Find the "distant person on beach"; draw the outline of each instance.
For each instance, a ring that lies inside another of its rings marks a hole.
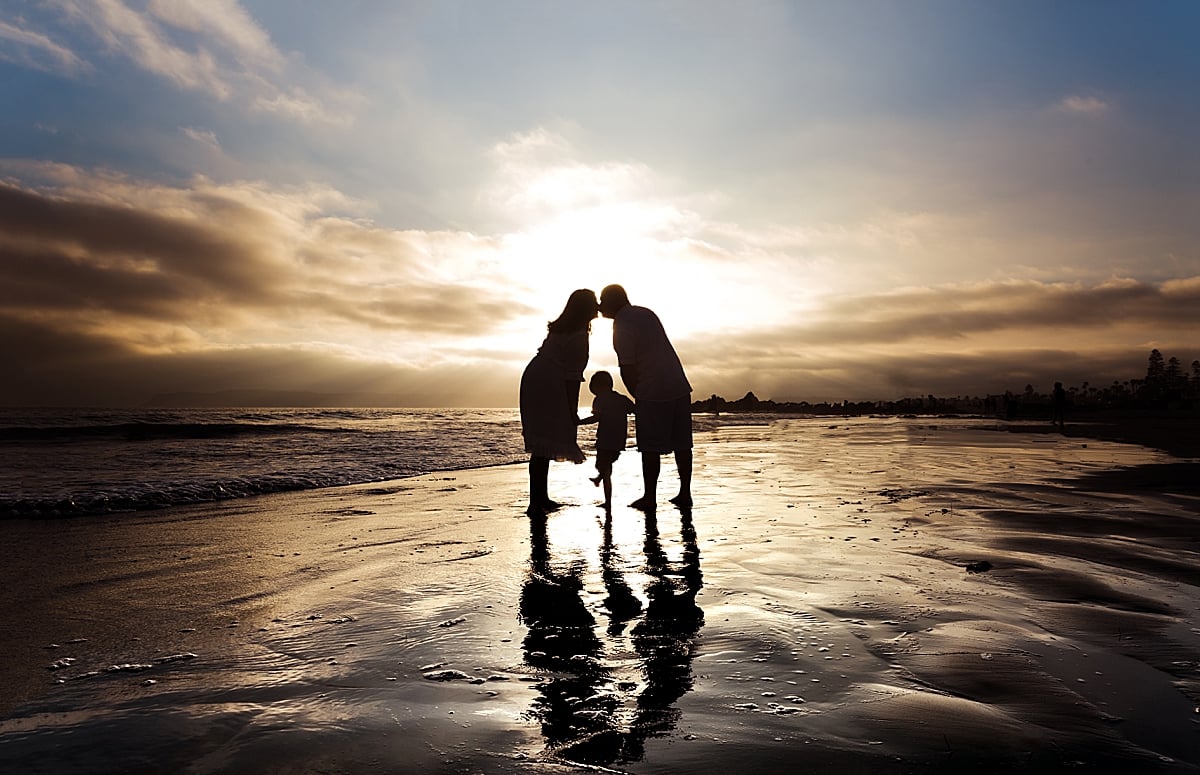
[[[1052,424],[1057,426],[1062,431],[1065,426],[1065,416],[1067,400],[1067,395],[1061,382],[1055,382],[1051,399],[1051,418]]]
[[[589,387],[594,396],[591,416],[580,420],[580,424],[597,424],[596,439],[596,463],[597,477],[590,479],[597,486],[603,485],[604,507],[607,513],[611,508],[612,485],[611,478],[613,464],[627,445],[627,416],[635,411],[634,403],[626,396],[614,390],[614,380],[608,371],[597,371],[590,378]]]
[[[644,494],[631,505],[648,513],[656,509],[656,495],[662,454],[673,453],[680,480],[679,493],[670,501],[682,509],[691,508],[692,447],[691,388],[681,363],[657,315],[649,309],[631,304],[624,287],[610,284],[600,294],[600,313],[613,320],[613,341],[623,381],[636,402],[636,441],[642,460]]]
[[[560,317],[548,323],[548,333],[537,353],[527,366],[521,378],[519,400],[525,451],[529,453],[529,502],[527,513],[532,516],[546,513],[560,505],[549,498],[547,490],[548,469],[551,460],[582,463],[585,457],[577,442],[579,392],[589,355],[589,336],[592,320],[597,316],[598,304],[593,290],[581,289],[572,292]]]

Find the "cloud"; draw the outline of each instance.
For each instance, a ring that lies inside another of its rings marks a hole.
[[[60,4],[60,8],[74,21],[86,26],[102,41],[111,53],[126,56],[146,71],[165,78],[186,89],[201,90],[222,99],[228,98],[233,90],[229,80],[231,73],[222,71],[211,52],[202,46],[192,52],[172,43],[168,37],[168,33],[149,16],[132,9],[119,0],[100,0],[85,7],[71,3]]]
[[[562,288],[600,287],[620,279],[635,297],[645,291],[657,294],[669,288],[659,308],[682,320],[688,329],[698,322],[695,298],[707,298],[711,315],[717,306],[727,310],[747,299],[742,287],[747,279],[746,258],[762,258],[746,251],[747,241],[728,237],[735,232],[707,220],[699,209],[704,198],[693,193],[679,194],[649,166],[634,161],[592,160],[563,135],[540,127],[496,143],[491,150],[492,174],[480,187],[480,200],[499,214],[499,228],[510,269],[541,296],[561,305]],[[741,307],[742,318],[757,318],[762,306],[751,312]]]
[[[1200,327],[1200,276],[1155,284],[1120,279],[1093,285],[1010,281],[936,286],[825,300],[794,324],[677,342],[677,347],[699,392],[736,397],[751,389],[762,398],[801,400],[879,399],[908,395],[983,395],[1061,380],[1072,385],[1086,380],[1095,385],[1142,376],[1147,352],[1156,345],[1186,361],[1197,356],[1193,332]]]
[[[330,214],[353,204],[332,190],[312,187],[279,190],[252,183],[221,185],[199,178],[188,188],[175,188],[48,164],[40,171],[58,184],[35,188],[0,182],[0,312],[26,320],[52,321],[57,329],[105,333],[159,352],[199,338],[211,342],[330,340],[352,344],[376,338],[382,351],[406,338],[421,337],[434,346],[440,337],[478,336],[529,309],[503,295],[503,280],[487,260],[495,245],[469,234],[386,230],[354,216]]]
[[[0,387],[0,403],[140,403],[155,393],[256,388],[328,392],[340,395],[385,394],[405,405],[508,405],[526,352],[512,354],[493,334],[518,320],[544,321],[543,311],[531,308],[503,275],[497,241],[465,233],[393,230],[380,227],[356,214],[357,203],[323,187],[280,188],[252,182],[220,184],[201,178],[177,188],[106,172],[29,162],[0,166],[27,182],[0,179],[0,355],[10,376]]]
[[[197,143],[212,150],[220,152],[221,148],[219,141],[215,133],[211,130],[204,130],[192,127],[181,127],[183,134]]]
[[[20,66],[48,72],[72,75],[88,71],[92,68],[88,63],[67,47],[55,41],[45,34],[0,20],[0,59]]]
[[[254,66],[277,73],[283,69],[284,59],[272,43],[269,36],[235,0],[203,0],[199,2],[184,0],[151,0],[147,7],[148,12],[157,19],[177,29],[207,36],[218,45],[229,50],[242,66]]]
[[[162,395],[231,393],[241,396],[258,392],[306,396],[307,400],[338,405],[449,406],[509,406],[514,404],[518,373],[483,360],[464,363],[449,362],[412,366],[316,346],[292,345],[250,345],[171,352],[146,353],[116,338],[62,329],[37,321],[15,319],[0,311],[0,360],[7,364],[5,381],[0,387],[0,405],[52,406],[141,405]]]
[[[1085,115],[1100,115],[1108,112],[1111,106],[1109,102],[1094,96],[1073,95],[1062,98],[1056,106],[1062,112]]]
[[[1007,281],[914,288],[888,293],[838,299],[824,308],[824,320],[807,324],[794,334],[811,336],[831,344],[902,342],[924,339],[956,339],[971,334],[1039,329],[1092,330],[1136,324],[1174,331],[1200,326],[1200,290],[1188,283],[1154,285],[1131,280],[1116,280],[1093,286],[1029,281]]]
[[[672,196],[647,166],[583,162],[553,137],[531,135],[497,147],[500,175],[487,191],[530,203],[530,221],[498,234],[386,228],[364,216],[369,206],[326,186],[272,186],[260,181],[220,183],[201,177],[176,186],[57,163],[0,162],[0,245],[0,325],[5,331],[4,358],[16,375],[0,388],[0,404],[38,400],[135,403],[163,391],[257,389],[321,391],[343,394],[384,391],[411,405],[511,405],[518,374],[570,289],[618,281],[664,318],[698,395],[755,393],[780,400],[865,399],[915,394],[993,393],[1054,380],[1103,382],[1136,376],[1151,345],[1185,358],[1200,322],[1200,275],[1155,282],[1121,276],[1102,282],[1054,282],[1003,278],[852,292],[826,279],[859,271],[836,260],[844,250],[921,250],[940,221],[912,214],[840,229],[836,224],[762,229],[708,219],[693,198]],[[565,202],[546,196],[543,181],[564,170],[584,185]],[[602,333],[593,338],[593,368],[613,368],[611,349]]]
[[[239,100],[259,110],[306,122],[346,123],[346,112],[327,104],[329,96],[341,102],[345,97],[329,93],[323,97],[315,95],[299,83],[287,57],[275,47],[269,36],[235,0],[147,0],[140,9],[124,0],[95,0],[85,6],[66,0],[50,0],[66,19],[91,32],[110,55],[126,58],[142,70],[163,79],[183,90],[201,92],[221,101]]]
[[[803,363],[804,354],[859,351],[964,352],[1011,348],[1016,341],[1032,349],[1052,347],[1082,351],[1120,346],[1138,347],[1158,337],[1186,343],[1191,332],[1200,328],[1200,277],[1154,285],[1131,280],[1117,280],[1097,285],[1005,281],[912,288],[893,292],[823,299],[803,314],[797,323],[755,330],[721,346],[728,359],[769,360],[779,356]]]
[[[526,218],[540,218],[592,208],[596,208],[646,197],[655,184],[651,171],[642,164],[613,162],[591,164],[578,160],[578,151],[565,137],[540,127],[496,144],[490,152],[497,168],[494,182],[486,189],[485,196],[496,207],[514,212]]]

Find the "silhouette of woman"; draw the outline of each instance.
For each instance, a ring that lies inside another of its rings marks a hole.
[[[615,727],[617,696],[602,689],[612,680],[601,660],[602,643],[594,629],[596,621],[582,599],[584,566],[582,560],[552,562],[547,536],[547,518],[540,514],[530,518],[531,534],[530,566],[520,595],[520,619],[528,629],[523,645],[525,663],[550,679],[539,682],[536,687],[538,693],[529,710],[540,721],[549,752],[568,759],[600,764],[612,763],[619,754],[623,738]]]
[[[543,514],[559,505],[549,498],[547,488],[549,462],[553,460],[583,463],[584,455],[577,442],[579,392],[589,355],[589,335],[592,321],[598,315],[598,303],[593,291],[581,288],[570,295],[562,314],[548,325],[548,333],[540,348],[523,373],[520,385],[520,410],[525,449],[530,454],[529,469],[530,490],[527,514]]]

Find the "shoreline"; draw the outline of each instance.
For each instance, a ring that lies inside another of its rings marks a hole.
[[[1099,415],[1074,417],[1060,430],[1047,421],[1008,420],[982,415],[869,415],[829,416],[741,411],[727,411],[720,414],[696,414],[697,433],[711,432],[724,427],[767,424],[776,421],[793,421],[818,423],[873,422],[905,422],[909,423],[986,421],[994,424],[993,429],[1015,433],[1060,435],[1066,438],[1105,441],[1139,445],[1164,452],[1183,461],[1200,458],[1200,417],[1118,417]],[[96,518],[157,511],[168,509],[196,507],[265,496],[380,484],[439,474],[524,464],[523,460],[509,461],[431,470],[390,479],[314,485],[294,484],[259,485],[236,495],[227,494],[217,497],[145,504],[131,507],[113,508],[107,496],[94,507],[77,505],[78,496],[67,497],[49,510],[11,507],[0,511],[0,520]],[[1191,485],[1195,471],[1190,466],[1181,466],[1172,478],[1172,487]],[[223,492],[227,489],[217,483],[210,486]]]
[[[1047,421],[1033,422],[1017,420],[1006,421],[1009,431],[1020,433],[1059,433],[1065,437],[1134,444],[1162,451],[1174,457],[1183,459],[1200,458],[1200,416],[1138,416],[1116,417],[1101,415],[1082,415],[1077,417],[1068,417],[1061,431]]]

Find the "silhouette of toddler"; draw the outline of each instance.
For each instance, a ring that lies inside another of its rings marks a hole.
[[[612,466],[626,446],[628,433],[627,416],[634,412],[634,403],[630,398],[614,390],[613,378],[608,371],[596,371],[589,380],[589,388],[595,397],[592,406],[592,415],[579,421],[580,424],[597,423],[596,444],[596,464],[597,476],[590,480],[597,486],[603,485],[605,511],[611,510],[612,484],[611,480]]]

